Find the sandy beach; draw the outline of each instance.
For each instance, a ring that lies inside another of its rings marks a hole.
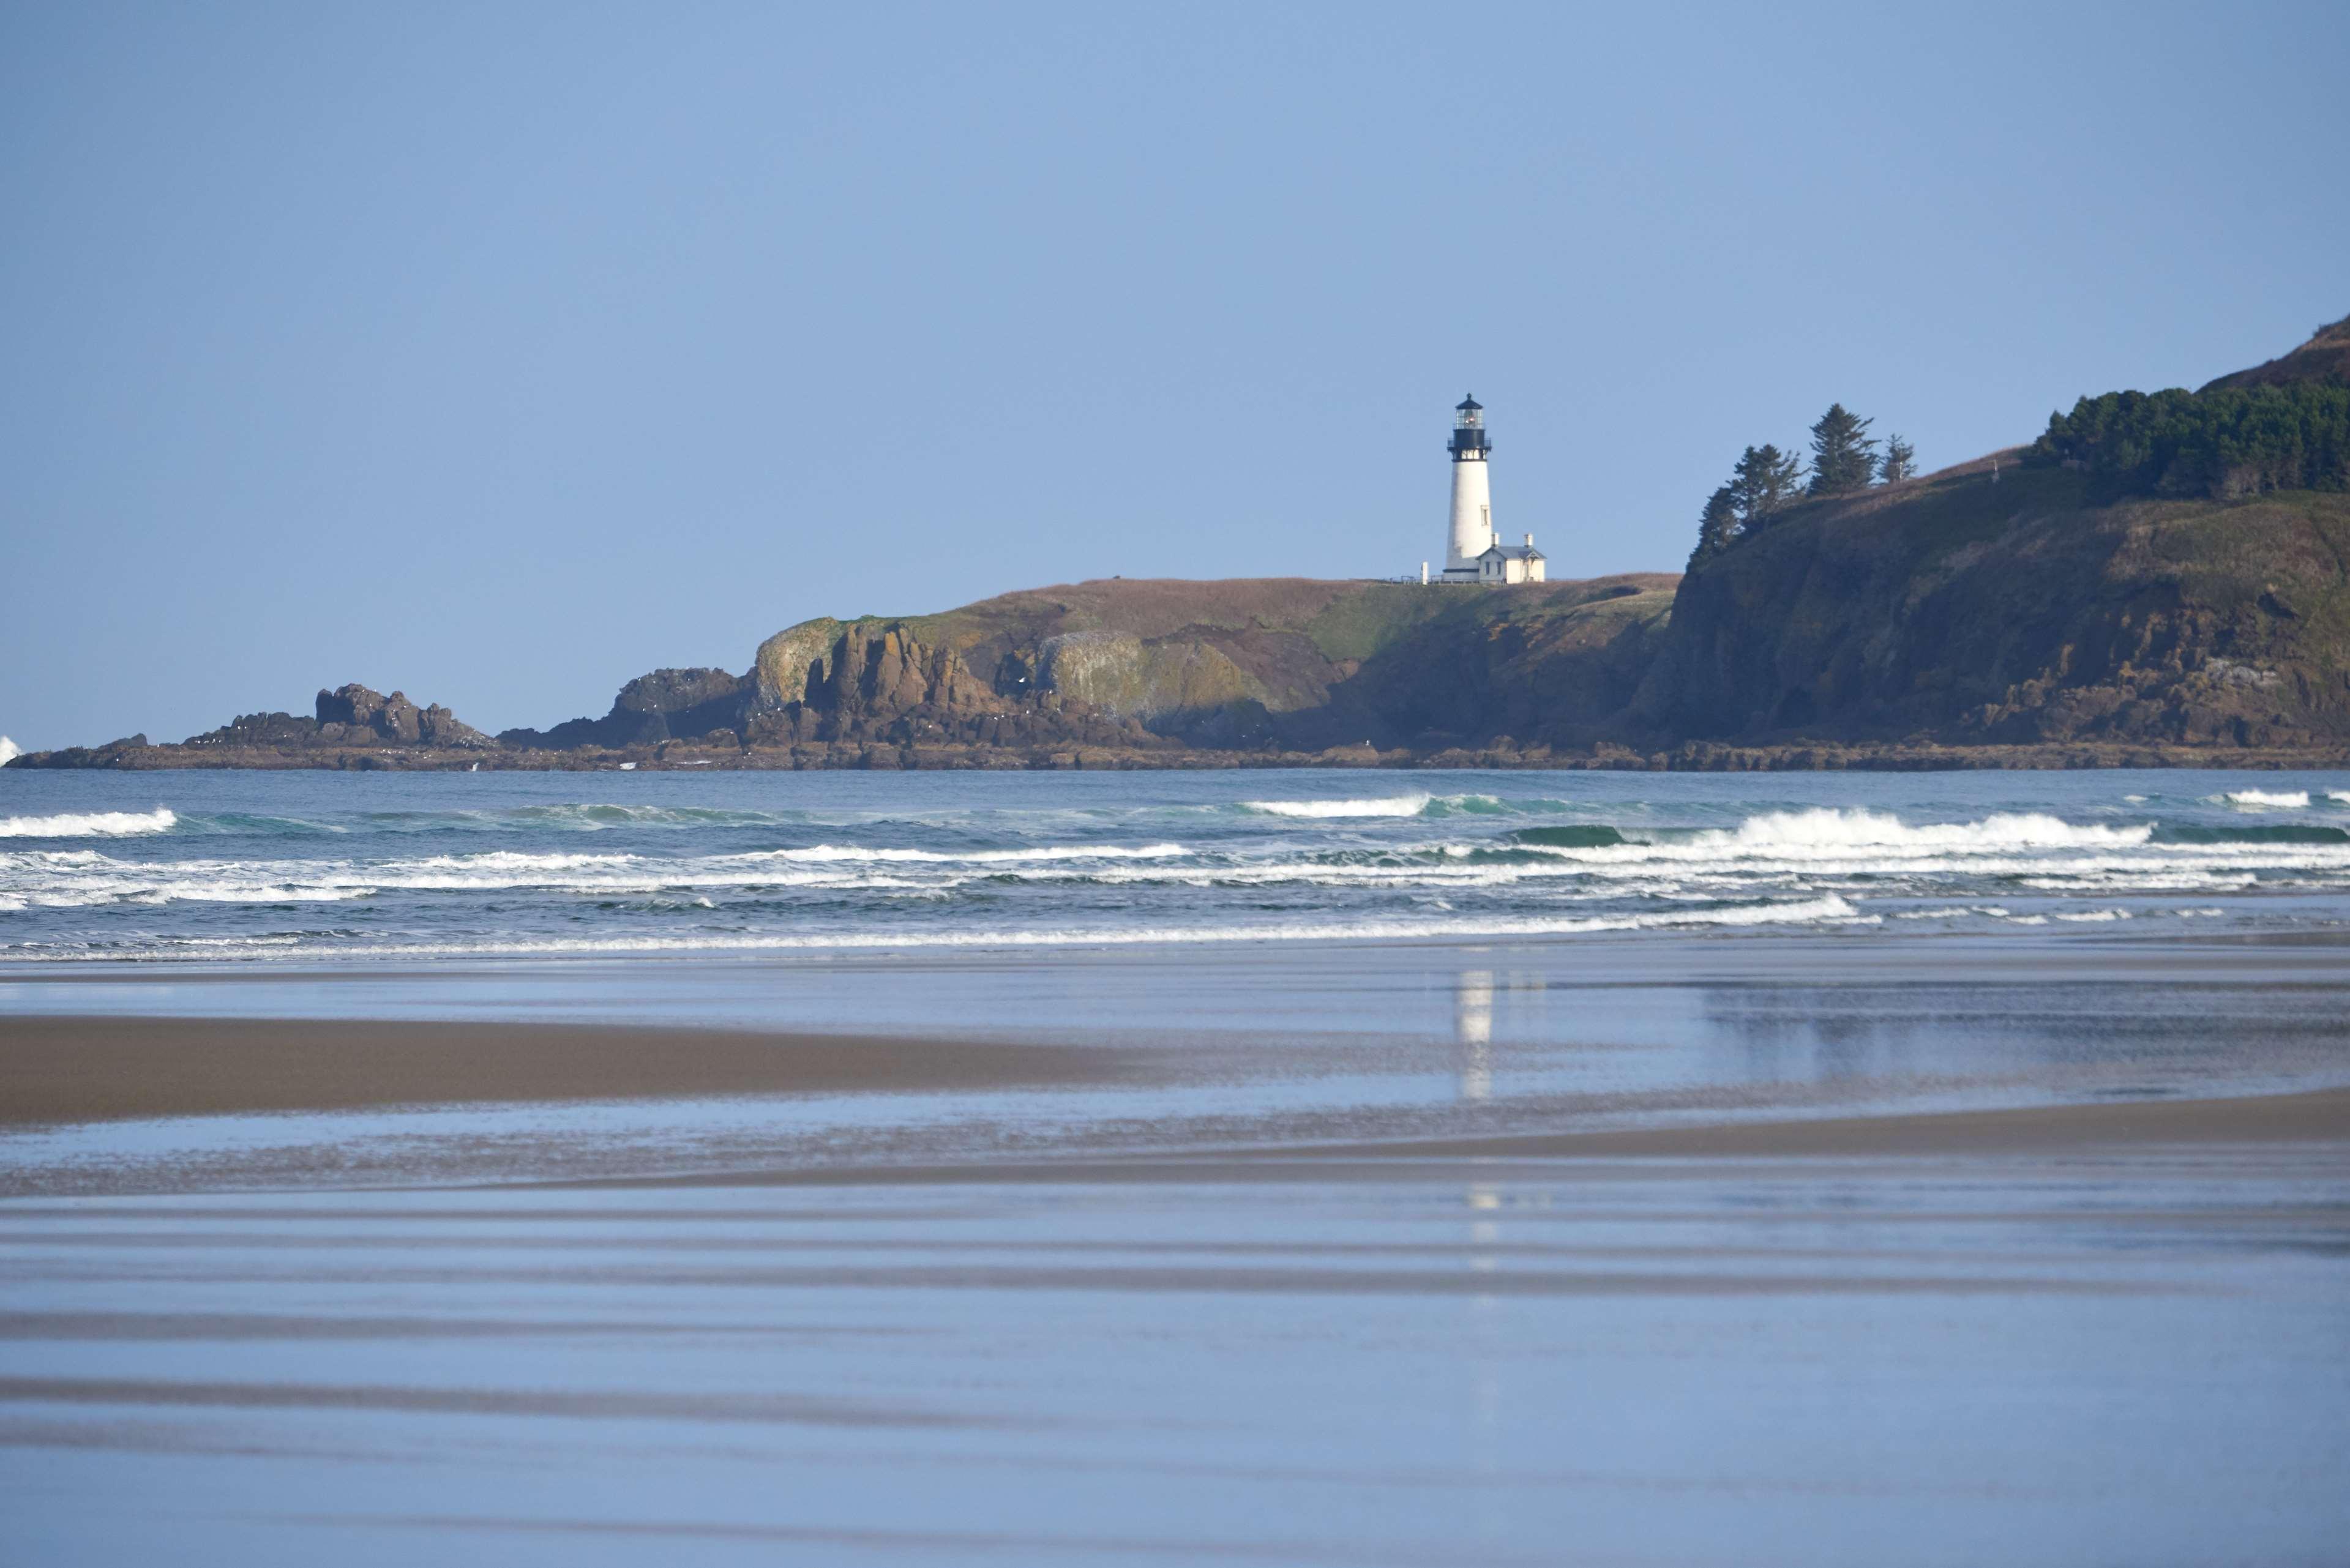
[[[511,1105],[910,1089],[954,1090],[1107,1082],[1140,1071],[1140,1054],[983,1041],[951,1042],[682,1028],[469,1022],[12,1016],[0,1023],[0,1126],[32,1126],[254,1113],[348,1111],[452,1105]]]
[[[2322,1562],[2350,1525],[2338,1480],[2350,1459],[2350,1060],[2337,949],[2315,945],[1662,949],[1646,942],[1596,966],[1582,948],[1414,949],[390,976],[77,977],[6,987],[0,1048],[0,1497],[29,1560],[401,1563],[423,1551],[525,1563],[677,1562],[1471,1563],[1599,1563]],[[1077,994],[1127,998],[1124,1024],[1070,1011]],[[425,995],[470,1017],[367,1015]]]

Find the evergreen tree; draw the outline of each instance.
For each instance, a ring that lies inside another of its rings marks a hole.
[[[1773,444],[1747,447],[1740,458],[1729,487],[1740,522],[1742,536],[1761,530],[1773,515],[1795,499],[1802,476],[1801,460],[1793,454],[1783,454]]]
[[[1916,477],[1914,448],[1898,434],[1888,436],[1880,468],[1881,483],[1890,485]]]
[[[1816,496],[1848,493],[1866,487],[1877,474],[1876,441],[1865,434],[1873,421],[1860,419],[1835,402],[1811,428],[1813,456],[1810,492]]]
[[[1693,571],[1728,548],[1734,539],[1740,524],[1733,485],[1726,483],[1718,488],[1708,500],[1701,514],[1699,540],[1690,558],[1688,569]]]

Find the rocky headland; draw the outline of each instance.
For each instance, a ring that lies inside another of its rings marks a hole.
[[[1792,505],[1688,571],[1495,587],[1296,579],[1097,581],[1011,594],[935,615],[803,622],[767,638],[743,670],[663,668],[627,682],[606,714],[488,736],[439,707],[353,685],[318,691],[312,716],[258,712],[172,745],[141,736],[16,758],[11,767],[287,768],[1513,766],[1678,769],[2337,765],[2350,761],[2350,498],[2338,483],[2345,453],[2293,450],[2285,470],[2240,441],[2193,447],[2193,420],[2302,418],[2321,446],[2341,427],[2349,321],[2286,356],[2192,393],[2114,394],[2056,419],[2043,441],[1924,476]]]

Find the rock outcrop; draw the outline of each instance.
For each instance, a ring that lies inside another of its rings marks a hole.
[[[352,754],[376,755],[390,748],[425,753],[479,753],[494,749],[496,742],[439,704],[420,707],[397,690],[388,696],[354,683],[317,692],[314,717],[271,711],[242,715],[218,729],[187,738],[179,748],[150,747],[143,734],[113,743],[99,752],[126,756],[151,751],[192,753],[187,761],[213,757],[231,759],[221,765],[267,765],[262,758],[314,756],[317,766],[345,765]]]
[[[620,690],[610,711],[601,719],[575,718],[544,732],[519,728],[500,732],[499,743],[526,749],[560,750],[591,746],[608,749],[656,745],[678,737],[704,738],[723,730],[731,737],[743,715],[746,693],[744,680],[716,668],[664,669],[631,680]]]
[[[382,743],[473,749],[494,744],[490,737],[457,720],[449,709],[436,704],[420,708],[396,690],[388,698],[355,682],[331,691],[320,691],[316,697],[316,722],[318,739],[328,743],[358,744]]]

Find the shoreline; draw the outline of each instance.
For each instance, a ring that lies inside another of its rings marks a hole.
[[[1607,742],[1574,749],[1461,746],[1435,752],[1343,747],[1316,752],[1259,752],[1166,747],[928,745],[847,742],[745,748],[675,742],[619,749],[251,748],[220,749],[167,745],[77,747],[25,753],[5,766],[26,771],[209,772],[634,772],[983,771],[987,772],[1365,770],[1706,773],[1785,772],[1933,772],[2123,770],[2274,772],[2350,768],[2350,743],[2293,747],[2205,747],[2118,742],[1956,744],[1800,739],[1749,743],[1695,740],[1646,751]]]
[[[1687,1164],[1718,1170],[1723,1163],[1827,1159],[1911,1160],[2100,1158],[2140,1150],[2227,1147],[2310,1149],[2350,1157],[2350,1086],[2276,1094],[2048,1105],[1985,1110],[1925,1111],[1709,1123],[1659,1127],[1243,1147],[1183,1152],[921,1165],[781,1168],[492,1182],[483,1187],[585,1189],[1135,1184],[1160,1185],[1422,1179],[1446,1182],[1535,1176],[1554,1179],[1617,1165]]]
[[[1128,1038],[1100,1044],[642,1023],[200,1018],[104,1014],[0,1016],[0,1134],[207,1116],[369,1113],[883,1094],[970,1094],[1055,1088],[1151,1087],[1208,1065],[1197,1054]],[[894,1164],[885,1161],[519,1179],[519,1185],[749,1185],[1294,1179],[1471,1171],[1492,1166],[1607,1160],[1980,1158],[2102,1154],[2149,1146],[2300,1145],[2350,1152],[2350,1085],[2286,1092],[2099,1098],[2004,1107],[1737,1116],[1668,1126],[1238,1143],[1138,1151]]]

